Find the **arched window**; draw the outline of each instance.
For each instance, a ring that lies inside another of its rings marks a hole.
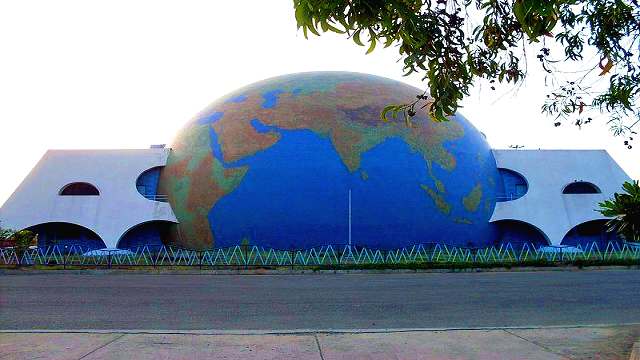
[[[492,223],[495,227],[497,236],[495,245],[498,246],[501,244],[511,244],[514,249],[522,249],[525,244],[529,244],[536,248],[549,245],[550,243],[546,235],[538,228],[528,223],[520,221],[507,219],[503,220],[499,220]]]
[[[496,200],[500,202],[515,200],[525,195],[528,190],[528,186],[527,182],[523,176],[516,172],[508,169],[499,168],[498,171],[500,176],[498,182],[498,188]]]
[[[147,199],[155,201],[159,201],[166,202],[167,200],[166,195],[158,195],[157,191],[158,189],[160,175],[161,171],[161,167],[154,167],[142,173],[138,178],[136,182],[136,187],[139,193]]]
[[[583,181],[576,181],[569,184],[563,189],[563,194],[591,194],[602,193],[598,187],[591,183]]]
[[[576,246],[580,245],[585,249],[589,249],[595,243],[600,250],[605,250],[609,243],[618,243],[623,241],[615,232],[608,232],[606,224],[608,220],[593,220],[579,224],[566,233],[561,243],[563,245]]]
[[[98,189],[93,185],[88,183],[82,182],[75,182],[77,183],[72,183],[65,186],[60,190],[59,195],[62,196],[96,196],[100,195]]]
[[[152,221],[140,224],[139,224],[126,231],[121,237],[117,244],[117,248],[134,250],[145,246],[152,251],[157,250],[171,240],[172,232],[177,224],[167,221]]]
[[[80,246],[83,250],[90,249],[98,249],[107,248],[102,239],[92,230],[76,224],[60,222],[53,222],[35,225],[27,229],[37,234],[38,246],[41,247],[58,246],[62,248],[76,246]]]

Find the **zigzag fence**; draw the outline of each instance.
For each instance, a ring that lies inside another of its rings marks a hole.
[[[573,248],[546,246],[537,248],[527,243],[516,249],[509,243],[487,248],[467,248],[441,244],[420,244],[409,247],[391,250],[372,249],[342,245],[330,245],[301,250],[283,250],[253,246],[238,246],[200,251],[190,250],[167,246],[142,246],[135,249],[123,250],[95,250],[80,246],[35,248],[20,252],[10,248],[0,248],[0,265],[42,266],[85,267],[175,266],[182,267],[275,267],[298,266],[308,267],[317,266],[333,267],[338,266],[360,266],[389,264],[393,265],[414,264],[437,264],[441,266],[460,264],[472,265],[545,263],[586,261],[603,262],[627,261],[640,263],[640,244],[611,242],[601,249],[597,243]]]

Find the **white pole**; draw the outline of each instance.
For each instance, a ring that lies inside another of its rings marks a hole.
[[[352,222],[351,215],[351,210],[352,212],[351,205],[351,189],[349,189],[348,200],[349,198],[349,216],[348,235],[348,244],[350,248],[351,246],[352,241],[351,226],[351,220]]]

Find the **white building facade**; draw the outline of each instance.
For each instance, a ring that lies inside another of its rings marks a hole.
[[[570,238],[580,235],[570,233],[578,227],[590,224],[595,225],[596,231],[601,231],[606,219],[597,211],[599,203],[613,197],[614,192],[620,192],[623,183],[631,179],[605,150],[493,150],[498,168],[508,170],[521,176],[525,183],[523,193],[517,194],[511,199],[498,199],[490,221],[497,224],[513,221],[520,222],[538,230],[550,245],[566,244]]]
[[[101,239],[106,248],[116,248],[124,236],[137,227],[153,223],[178,223],[169,203],[156,200],[164,200],[151,192],[142,195],[137,186],[142,175],[150,171],[157,171],[166,165],[169,149],[159,148],[137,150],[49,150],[31,172],[0,209],[0,225],[5,228],[18,229],[28,229],[49,224],[70,224],[78,226],[71,229],[58,226],[53,231],[60,233],[60,237],[87,237],[93,240]],[[90,231],[86,235],[79,227]]]
[[[159,230],[178,223],[170,204],[160,195],[156,193],[159,176],[171,150],[162,148],[136,150],[49,150],[22,183],[0,209],[0,226],[15,229],[30,229],[39,234],[39,240],[59,243],[69,240],[69,244],[88,244],[95,248],[126,248],[151,242],[159,245]],[[605,150],[493,150],[500,175],[497,203],[490,221],[500,228],[498,242],[536,242],[548,245],[573,244],[581,240],[602,237],[605,219],[597,210],[598,204],[621,190],[621,185],[630,178]]]

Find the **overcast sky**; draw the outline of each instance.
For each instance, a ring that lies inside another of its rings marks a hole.
[[[145,148],[152,144],[171,143],[172,138],[181,125],[215,99],[241,86],[266,78],[292,72],[334,70],[365,72],[396,79],[421,87],[420,77],[404,78],[395,48],[376,50],[372,55],[365,55],[365,50],[341,36],[328,35],[307,40],[296,31],[291,0],[197,1],[108,1],[23,0],[0,2],[0,204],[6,200],[47,149],[120,148]],[[640,141],[631,152],[622,146],[623,139],[612,137],[602,123],[580,130],[571,126],[553,128],[552,120],[541,115],[540,107],[545,95],[544,80],[539,71],[530,70],[531,76],[516,94],[507,87],[492,91],[485,87],[475,87],[460,112],[486,134],[491,145],[497,149],[517,144],[527,148],[606,149],[634,179],[640,178]],[[536,68],[535,59],[531,59],[529,69]]]

